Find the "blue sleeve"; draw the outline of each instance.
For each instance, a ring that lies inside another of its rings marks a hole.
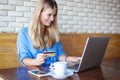
[[[58,58],[62,55],[66,55],[66,54],[63,49],[61,41],[60,40],[57,44],[57,48]]]
[[[29,46],[28,39],[27,40],[28,36],[27,34],[28,34],[26,30],[22,29],[21,29],[18,34],[17,43],[17,51],[18,57],[20,62],[24,65],[22,61],[24,58],[32,58],[31,53],[30,55],[28,44]]]

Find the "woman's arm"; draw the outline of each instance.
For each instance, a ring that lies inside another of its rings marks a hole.
[[[45,54],[38,54],[36,58],[34,59],[29,58],[25,58],[23,59],[23,63],[27,66],[39,66],[45,62],[46,56]]]
[[[81,57],[77,57],[71,56],[61,55],[59,59],[59,61],[65,61],[69,63],[71,62],[78,63],[79,63],[79,62],[81,59]]]

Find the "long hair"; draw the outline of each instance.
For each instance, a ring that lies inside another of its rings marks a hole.
[[[52,9],[53,9],[55,8],[58,12],[58,9],[57,4],[55,0],[38,0],[38,2],[35,8],[29,24],[28,32],[31,40],[34,47],[35,48],[40,48],[42,50],[46,47],[50,48],[52,45],[58,41],[59,41],[59,33],[57,27],[57,11],[56,13],[56,17],[52,24],[51,25],[51,26],[46,28],[46,30],[47,36],[46,34],[47,38],[47,42],[45,42],[44,37],[46,37],[42,34],[41,29],[42,29],[41,26],[40,17],[42,10],[48,7]]]

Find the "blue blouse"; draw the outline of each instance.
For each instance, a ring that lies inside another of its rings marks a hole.
[[[46,47],[42,50],[41,50],[38,48],[34,48],[32,44],[31,40],[28,34],[28,28],[26,27],[27,28],[23,28],[19,31],[18,35],[17,44],[17,52],[19,60],[20,61],[22,65],[24,65],[22,61],[24,58],[32,58],[32,59],[36,58],[37,54],[43,54],[43,52],[48,52],[46,51],[51,52],[55,52],[55,56],[51,57],[47,57],[47,58],[44,64],[50,64],[55,62],[58,61],[59,57],[64,54],[65,56],[66,54],[63,49],[61,42],[59,41],[54,44],[53,45],[52,47],[48,48]]]

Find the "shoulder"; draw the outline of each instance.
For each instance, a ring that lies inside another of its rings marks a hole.
[[[22,28],[21,28],[19,32],[20,33],[27,33],[28,32],[28,28],[26,27]]]
[[[21,28],[18,33],[19,38],[20,36],[23,37],[24,36],[28,36],[28,28],[26,27],[22,28]]]
[[[18,33],[19,34],[28,34],[28,28],[26,27],[22,28],[21,28]]]
[[[61,45],[62,44],[60,40],[59,39],[56,43],[56,44]]]

